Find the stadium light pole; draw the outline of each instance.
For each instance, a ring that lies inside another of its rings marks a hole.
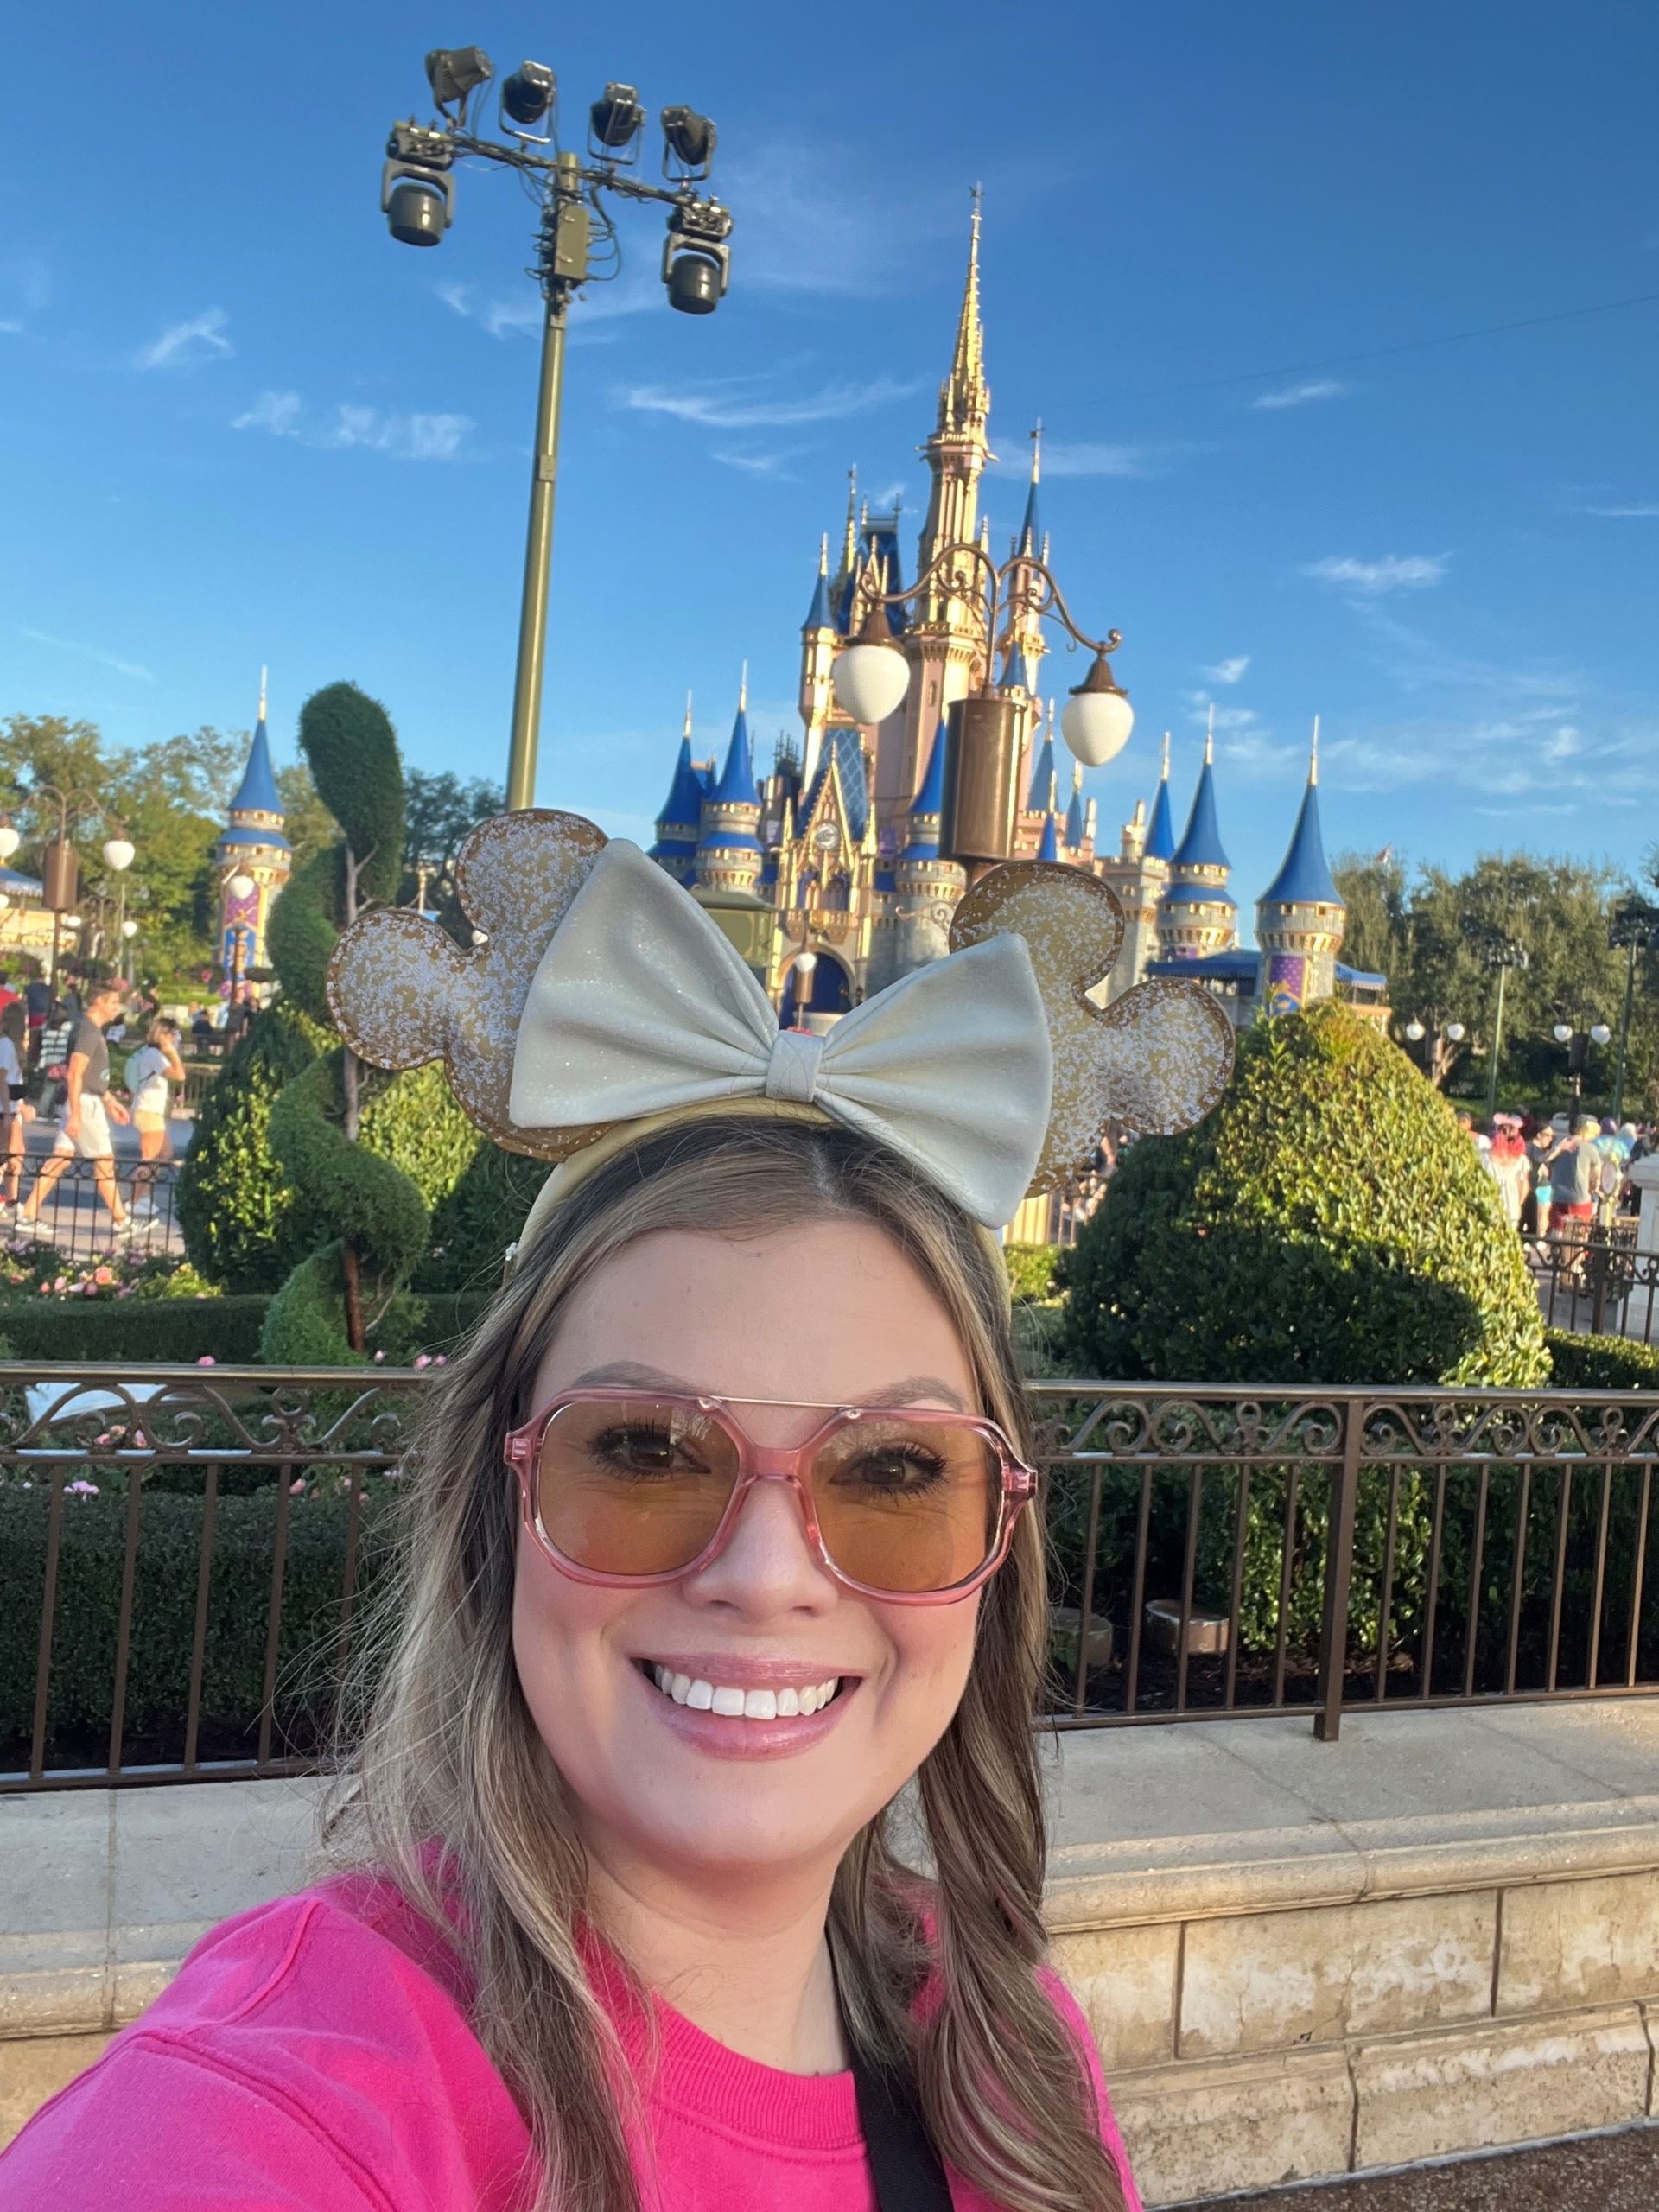
[[[708,178],[718,134],[711,120],[681,105],[661,109],[664,186],[647,183],[634,173],[647,113],[632,86],[612,81],[588,109],[585,159],[559,146],[558,80],[548,66],[526,60],[499,86],[500,139],[481,137],[473,127],[468,107],[494,77],[493,65],[480,48],[429,52],[424,66],[440,122],[393,124],[381,181],[381,207],[394,239],[419,247],[436,245],[454,219],[454,166],[468,157],[513,168],[541,203],[533,275],[545,302],[505,802],[510,810],[533,804],[539,729],[567,324],[570,300],[585,283],[613,277],[620,270],[620,246],[605,196],[668,207],[661,272],[670,306],[683,313],[710,314],[728,288],[732,216],[719,200],[694,188]]]

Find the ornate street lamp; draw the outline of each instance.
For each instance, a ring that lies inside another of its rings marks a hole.
[[[909,589],[885,592],[874,559],[867,565],[856,594],[865,610],[858,638],[836,658],[831,681],[836,702],[851,719],[867,727],[880,723],[902,702],[910,683],[910,664],[893,640],[885,612],[936,591],[970,609],[981,625],[983,676],[980,689],[948,707],[940,843],[942,854],[965,865],[972,880],[1014,851],[1020,762],[1016,738],[1016,705],[1007,676],[1013,652],[1006,654],[1001,683],[995,672],[1000,620],[1016,613],[1026,619],[1052,618],[1095,657],[1083,682],[1071,691],[1061,716],[1062,734],[1072,753],[1086,766],[1101,766],[1122,750],[1133,730],[1133,709],[1113,674],[1109,657],[1122,642],[1119,631],[1092,639],[1074,622],[1048,564],[1029,551],[1017,552],[999,566],[982,543],[962,540],[943,548]]]
[[[1530,964],[1527,950],[1518,941],[1500,930],[1470,920],[1465,925],[1485,965],[1497,970],[1497,982],[1485,1112],[1489,1120],[1496,1110],[1498,1070],[1503,1039],[1507,976],[1511,969],[1525,969]]]
[[[1591,1046],[1603,1047],[1611,1041],[1612,1033],[1608,1025],[1598,1020],[1586,1024],[1581,1014],[1576,1022],[1561,1020],[1554,1024],[1552,1033],[1555,1041],[1567,1049],[1568,1071],[1575,1101],[1581,1101],[1584,1071]]]
[[[611,82],[588,111],[587,162],[559,147],[558,82],[550,67],[526,60],[500,86],[499,120],[506,142],[479,136],[468,109],[495,74],[480,48],[429,52],[424,66],[440,122],[393,124],[382,175],[381,206],[393,238],[415,246],[436,246],[454,220],[455,165],[470,157],[515,169],[542,207],[533,274],[546,302],[505,804],[512,810],[533,805],[567,320],[569,301],[585,283],[620,273],[615,228],[601,195],[658,204],[669,209],[661,273],[670,306],[687,314],[710,314],[728,289],[732,215],[719,200],[694,188],[707,181],[718,136],[713,122],[683,105],[661,109],[663,187],[634,175],[646,113],[633,86]]]

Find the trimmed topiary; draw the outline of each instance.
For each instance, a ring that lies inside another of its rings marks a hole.
[[[461,1292],[494,1289],[501,1282],[507,1248],[518,1240],[532,1202],[550,1172],[548,1162],[510,1152],[487,1141],[480,1141],[465,1170],[448,1194],[434,1202],[429,1253],[414,1278],[417,1289]]]
[[[188,1258],[206,1278],[235,1294],[273,1291],[313,1242],[296,1213],[293,1191],[278,1169],[270,1142],[269,1126],[272,1102],[286,1083],[307,1068],[332,1038],[292,1004],[282,1000],[254,1018],[206,1096],[177,1179],[177,1213]]]
[[[1546,1332],[1554,1387],[1596,1391],[1659,1390],[1659,1346],[1615,1336],[1576,1333],[1552,1328]]]
[[[1537,1301],[1518,1238],[1504,1219],[1495,1187],[1447,1104],[1388,1039],[1343,1005],[1329,1003],[1259,1025],[1241,1038],[1236,1073],[1221,1103],[1198,1128],[1175,1138],[1143,1138],[1128,1150],[1096,1213],[1061,1263],[1067,1352],[1080,1369],[1115,1380],[1394,1385],[1416,1382],[1525,1387],[1548,1382],[1550,1370]]]

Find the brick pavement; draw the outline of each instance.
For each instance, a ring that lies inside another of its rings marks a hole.
[[[1611,2134],[1377,2177],[1283,2190],[1224,2200],[1226,2212],[1653,2212],[1659,2204],[1659,2123]]]

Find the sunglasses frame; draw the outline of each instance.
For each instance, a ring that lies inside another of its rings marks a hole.
[[[819,1406],[814,1402],[724,1398],[710,1395],[624,1387],[604,1387],[563,1392],[505,1438],[503,1456],[518,1480],[524,1528],[555,1566],[572,1580],[601,1587],[640,1588],[667,1586],[702,1571],[727,1548],[750,1491],[761,1482],[783,1482],[792,1491],[817,1562],[841,1587],[879,1603],[934,1606],[962,1601],[980,1590],[1006,1560],[1020,1511],[1035,1497],[1038,1472],[1020,1460],[997,1424],[980,1417],[936,1408]],[[717,1527],[702,1553],[683,1567],[643,1574],[618,1573],[582,1567],[562,1552],[546,1532],[539,1512],[539,1461],[545,1433],[557,1414],[572,1404],[595,1402],[664,1404],[694,1408],[714,1420],[734,1444],[738,1456],[736,1479]],[[997,1524],[986,1560],[969,1576],[939,1591],[897,1592],[860,1582],[837,1567],[819,1529],[810,1474],[810,1461],[830,1436],[862,1418],[911,1418],[972,1431],[993,1446],[1001,1471]],[[825,1410],[829,1417],[798,1446],[766,1447],[755,1444],[730,1408],[754,1405]]]

